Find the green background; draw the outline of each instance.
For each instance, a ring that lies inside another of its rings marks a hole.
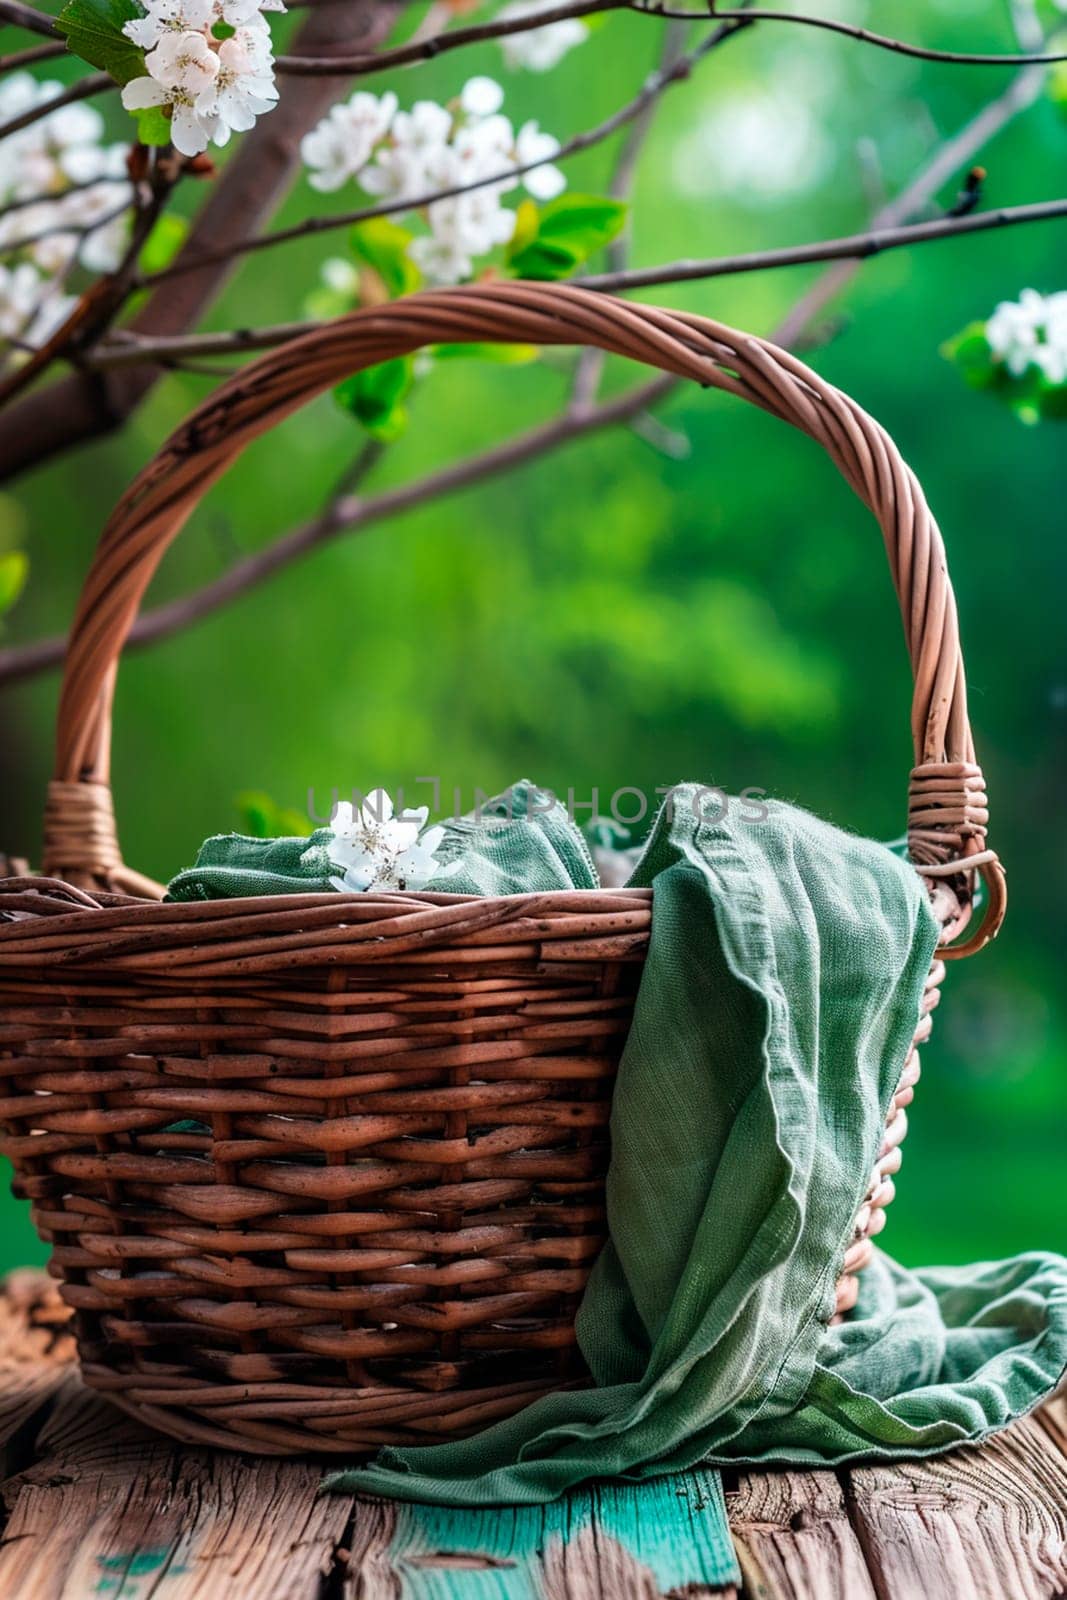
[[[203,835],[237,825],[236,792],[254,787],[302,810],[309,790],[398,785],[432,772],[469,798],[524,774],[580,797],[697,778],[735,790],[753,784],[880,838],[902,832],[910,758],[908,666],[878,531],[813,444],[727,397],[685,388],[659,412],[665,429],[617,430],[322,550],[200,625],[125,662],[117,697],[114,782],[123,848],[132,865],[163,878],[190,862]],[[1010,872],[1011,915],[996,947],[950,970],[925,1066],[886,1244],[905,1261],[961,1260],[1065,1243],[1064,1143],[1067,1077],[1063,960],[1067,890],[1062,809],[1066,704],[1063,433],[1053,424],[1027,429],[992,398],[969,391],[938,351],[943,340],[1023,287],[1065,289],[1065,224],[1051,224],[924,246],[870,261],[820,321],[813,365],[883,421],[920,477],[944,529],[962,615],[974,727],[991,794],[991,836]],[[736,252],[853,231],[1004,83],[1007,72],[909,62],[815,32],[767,23],[729,43],[665,98],[642,162],[633,233],[633,263]],[[160,385],[126,430],[27,477],[0,499],[0,548],[21,543],[31,555],[31,583],[6,625],[6,643],[64,628],[108,508],[212,379],[176,374]],[[151,594],[156,602],[197,586],[312,513],[360,444],[355,423],[325,398],[254,448],[214,493],[168,558]],[[367,488],[399,483],[551,415],[567,393],[569,358],[555,355],[523,369],[456,361],[440,365],[416,389],[409,432],[382,457]],[[549,77],[505,73],[493,45],[392,77],[401,100],[450,97],[474,70],[500,75],[514,120],[533,116],[562,138],[599,119],[638,87],[655,60],[662,25],[646,17],[612,16]],[[58,685],[54,675],[3,693],[1,847],[36,856]],[[1047,95],[982,152],[990,206],[1059,194],[1067,155],[1067,121]],[[298,317],[326,253],[344,253],[345,233],[250,258],[204,325],[253,325]],[[768,333],[820,269],[796,268],[642,293]],[[944,47],[1011,49],[1006,10],[964,0],[895,4],[878,25]],[[0,1200],[0,1266],[42,1259],[24,1206]],[[610,172],[610,145],[567,164],[572,188],[603,192]],[[300,184],[283,215],[293,221],[325,203]],[[634,377],[621,364],[607,371],[609,392]]]

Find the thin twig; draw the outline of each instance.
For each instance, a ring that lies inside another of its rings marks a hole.
[[[78,80],[58,95],[37,104],[0,125],[0,141],[44,119],[63,107],[119,87],[108,73],[95,73]]]
[[[542,158],[517,164],[475,180],[330,216],[313,216],[293,226],[236,242],[224,251],[201,253],[142,279],[140,286],[153,286],[203,266],[382,217],[418,210],[439,201],[515,179],[546,163]],[[722,41],[747,27],[747,20],[727,22],[709,34],[666,73],[653,72],[637,95],[599,124],[565,141],[551,159],[555,162],[566,160],[599,144],[633,121],[670,85],[687,78],[698,63]]]
[[[866,232],[790,247],[599,274],[570,280],[585,288],[615,293],[653,285],[710,279],[798,265],[845,261],[858,262],[894,249],[1013,226],[1067,218],[1067,198],[958,216],[948,216],[892,227],[876,225]],[[103,370],[149,362],[165,365],[174,359],[266,350],[292,341],[320,325],[315,320],[164,339],[135,338],[122,333],[84,358],[84,366]]]
[[[871,231],[877,233],[898,228],[936,198],[941,188],[961,170],[972,163],[983,147],[1039,97],[1047,75],[1042,67],[1028,67],[1017,73],[1005,89],[978,111],[957,133],[940,145],[913,181],[873,217]],[[836,298],[858,270],[863,258],[854,257],[832,264],[794,306],[776,335],[783,344],[794,345],[817,314]],[[988,213],[978,213],[968,220],[975,224]]]
[[[56,40],[0,56],[0,75],[30,66],[44,60],[51,59],[68,53],[64,41]]]
[[[0,22],[31,32],[54,38],[57,32],[54,18],[18,0],[0,0]]]
[[[631,124],[618,149],[608,189],[609,196],[618,201],[628,201],[632,193],[641,156],[662,102],[661,95],[648,103]],[[579,406],[593,403],[598,395],[606,361],[606,353],[597,346],[586,346],[580,352],[575,367],[570,404]],[[658,62],[659,72],[666,82],[666,73],[684,56],[687,33],[686,23],[670,22],[664,32]],[[622,271],[627,264],[632,231],[628,219],[621,234],[609,243],[606,254],[609,270]]]
[[[616,292],[654,285],[709,279],[781,267],[844,260],[858,261],[895,249],[962,235],[1067,217],[1067,198],[957,216],[947,215],[925,221],[890,227],[876,225],[862,233],[800,245],[701,260],[683,260],[651,267],[594,275],[574,280],[587,288]]]
[[[559,22],[607,12],[623,10],[657,18],[687,22],[735,20],[746,13],[709,3],[705,9],[674,7],[651,0],[574,0],[519,17],[508,17],[419,39],[377,54],[363,53],[345,59],[282,55],[276,60],[279,71],[296,75],[312,75],[343,70],[356,77],[433,59],[461,48],[506,37]],[[1003,67],[1057,63],[1066,59],[1065,53],[989,53],[946,50],[918,45],[835,19],[777,10],[761,10],[754,14],[754,20],[795,24],[831,32],[898,55],[945,64]]]
[[[834,33],[852,40],[907,57],[936,63],[995,67],[1018,67],[1056,64],[1067,59],[1065,53],[991,53],[952,51],[917,45],[840,20],[785,11],[759,9],[752,13],[752,20],[789,23]],[[658,17],[692,21],[743,18],[747,13],[719,6],[710,0],[706,10],[678,8],[652,3],[645,5],[636,2],[632,9],[651,12]]]
[[[375,53],[364,52],[344,58],[337,58],[348,75],[359,76],[435,59],[454,50],[548,26],[557,22],[615,10],[633,9],[631,0],[572,0],[541,10],[535,14],[498,18],[493,21],[411,40],[401,46]],[[318,57],[281,55],[276,63],[279,70],[297,75],[313,75],[330,69],[328,61]]]
[[[567,413],[490,449],[409,483],[367,498],[347,495],[325,512],[258,552],[245,558],[204,588],[142,614],[132,629],[126,648],[134,648],[162,639],[222,607],[292,561],[344,534],[382,521],[434,499],[503,473],[587,434],[627,420],[645,410],[672,387],[676,379],[660,375],[597,407]],[[0,684],[13,683],[61,663],[66,648],[65,636],[55,636],[31,645],[0,650]]]

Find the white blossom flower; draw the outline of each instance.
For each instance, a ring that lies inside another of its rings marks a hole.
[[[321,264],[320,274],[324,285],[336,293],[354,297],[358,294],[360,283],[359,270],[351,260],[339,257],[330,257]]]
[[[214,86],[220,70],[220,58],[203,33],[190,30],[167,33],[146,57],[145,64],[151,77],[166,88],[180,87],[195,98],[201,97]]]
[[[504,35],[500,41],[506,64],[512,68],[524,68],[539,72],[550,71],[573,48],[588,38],[589,28],[578,18],[568,18],[526,31]],[[497,13],[498,21],[516,20],[532,16],[557,4],[559,0],[512,0]]]
[[[12,266],[0,265],[0,337],[35,347],[44,343],[66,318],[75,304],[75,299],[57,292],[49,279],[43,276],[32,263],[24,261]]]
[[[460,94],[460,106],[468,116],[479,117],[490,116],[500,111],[505,94],[499,83],[487,76],[475,76],[468,80]]]
[[[310,179],[312,186],[324,193],[334,191],[362,171],[387,132],[397,110],[397,98],[392,92],[379,96],[360,90],[349,101],[335,106],[303,139],[300,152],[305,165],[312,169]]]
[[[232,131],[247,131],[253,127],[258,116],[272,109],[279,97],[271,66],[263,64],[247,45],[242,31],[222,43],[218,53],[218,71],[215,87],[215,110],[220,119],[220,131],[216,138],[216,143],[224,144]]]
[[[134,79],[123,91],[123,103],[130,111],[158,105],[170,113],[173,144],[183,155],[198,155],[211,139],[223,146],[233,131],[246,131],[278,102],[271,37],[263,12],[285,10],[281,0],[145,0],[147,16],[126,22],[123,32],[147,52],[145,59],[146,77]]]
[[[218,19],[215,0],[149,0],[146,17],[132,19],[123,25],[123,33],[141,48],[150,51],[170,33],[203,32],[211,28]]]
[[[329,827],[333,836],[327,847],[330,862],[342,869],[342,875],[331,877],[331,884],[341,892],[360,892],[422,888],[430,878],[456,871],[459,863],[443,869],[434,857],[445,833],[440,826],[424,830],[428,814],[426,806],[395,816],[391,798],[381,789],[369,795],[359,809],[344,801],[336,807]]]
[[[156,107],[167,108],[171,113],[171,138],[176,149],[183,155],[192,156],[201,153],[219,130],[219,120],[212,108],[213,98],[209,90],[198,94],[181,83],[165,85],[152,76],[133,79],[122,90],[122,104],[128,111]]]
[[[1045,320],[1045,298],[1032,289],[1023,289],[1018,302],[1000,302],[985,326],[986,339],[995,357],[1001,360],[1013,376],[1022,376],[1031,363],[1039,342],[1039,332]]]
[[[1040,372],[1049,383],[1056,386],[1067,384],[1067,290],[1045,296],[1030,288],[1022,290],[1018,300],[999,303],[985,325],[985,338],[993,356],[1013,377],[1021,378],[1032,369]]]
[[[21,338],[39,307],[45,282],[31,263],[24,262],[11,267],[0,264],[0,336],[7,338]]]
[[[541,130],[536,121],[529,121],[520,129],[515,142],[515,152],[518,164],[523,166],[535,162],[540,163],[524,174],[523,183],[528,192],[536,199],[549,200],[559,195],[566,188],[566,180],[559,168],[550,163],[560,148],[559,141],[553,136]]]
[[[420,100],[408,110],[397,112],[395,96],[380,104],[373,96],[357,95],[345,106],[337,106],[305,139],[302,152],[314,187],[333,190],[353,176],[370,195],[422,204],[422,216],[430,231],[411,240],[407,252],[428,280],[440,284],[459,282],[473,275],[475,259],[510,241],[515,229],[515,212],[502,206],[502,197],[520,186],[516,166],[531,167],[521,180],[531,195],[550,200],[565,188],[565,177],[552,162],[560,143],[530,120],[516,134],[511,121],[501,110],[502,92],[493,78],[471,78],[450,107]]]
[[[60,279],[77,259],[94,271],[113,270],[125,249],[133,191],[127,173],[127,145],[103,145],[104,121],[89,105],[61,106],[0,145],[0,210],[14,201],[21,202],[0,215],[0,249],[8,256],[22,255],[46,280]],[[62,92],[62,84],[48,80],[39,83],[27,73],[15,73],[0,85],[0,120],[46,104]],[[56,283],[38,283],[35,293],[42,306],[48,298],[49,316],[60,317],[67,302]],[[20,274],[19,285],[33,285],[32,272]],[[47,323],[39,318],[34,332],[38,334]]]
[[[453,123],[452,114],[445,108],[432,101],[419,101],[408,111],[396,112],[390,130],[391,142],[380,149],[374,164],[366,169],[360,181],[368,193],[387,198],[414,198],[439,185],[432,176],[435,165],[440,163]]]

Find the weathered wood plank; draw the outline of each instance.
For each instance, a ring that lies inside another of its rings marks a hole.
[[[714,1588],[714,1475],[696,1472],[643,1487],[598,1485],[555,1506],[454,1511],[318,1495],[319,1465],[251,1459],[173,1445],[128,1421],[79,1385],[55,1290],[38,1273],[15,1274],[0,1296],[0,1463],[8,1518],[0,1543],[1,1600],[664,1600],[733,1595]],[[727,1502],[748,1600],[1057,1600],[1067,1594],[1067,1400],[1066,1395],[981,1447],[925,1462],[866,1467],[846,1473],[784,1471],[742,1474]]]
[[[11,1273],[4,1282],[0,1305],[0,1478],[21,1466],[22,1435],[43,1415],[74,1362],[74,1345],[65,1329],[70,1313],[62,1304],[50,1279],[35,1271]]]
[[[728,1600],[736,1591],[717,1587],[723,1559],[714,1537],[717,1486],[712,1475],[698,1471],[639,1486],[604,1484],[573,1493],[555,1505],[468,1510],[363,1502],[357,1509],[345,1600],[566,1600],[662,1600],[663,1595],[695,1600],[712,1595]]]
[[[768,1596],[783,1600],[877,1600],[860,1543],[852,1526],[842,1485],[833,1471],[778,1471],[741,1473],[736,1487],[727,1494],[728,1512],[745,1579],[745,1597]]]
[[[4,1486],[9,1518],[0,1547],[0,1594],[7,1600],[237,1600],[316,1600],[345,1532],[351,1502],[345,1497],[316,1496],[322,1471],[314,1465],[258,1460],[171,1445],[126,1420],[69,1376],[39,1440],[36,1464]]]
[[[923,1600],[943,1596],[958,1600],[1059,1600],[1067,1590],[1067,1460],[1040,1421],[1031,1416],[978,1447],[927,1460],[852,1470],[848,1479],[850,1510],[881,1600]]]

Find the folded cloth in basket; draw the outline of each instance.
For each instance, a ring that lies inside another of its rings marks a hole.
[[[705,1461],[826,1463],[925,1455],[976,1440],[1038,1404],[1058,1384],[1067,1362],[1067,1260],[1038,1252],[1000,1263],[911,1271],[878,1254],[862,1276],[859,1304],[843,1324],[828,1326],[836,1279],[883,1135],[884,1121],[916,1024],[937,930],[918,874],[889,849],[839,830],[794,807],[772,802],[760,821],[737,800],[705,817],[697,786],[683,786],[662,810],[630,883],[654,889],[651,942],[614,1093],[607,1197],[611,1239],[594,1268],[578,1316],[578,1337],[597,1386],[550,1395],[466,1441],[382,1451],[369,1466],[333,1473],[328,1486],[451,1505],[547,1501],[592,1476],[647,1478]],[[567,852],[544,855],[534,829],[517,822],[510,831],[506,882],[532,890],[555,886]],[[724,1582],[734,1572],[722,1498],[717,1505]],[[577,887],[590,881],[576,828],[569,861]],[[473,866],[464,887],[489,881]],[[476,853],[480,837],[474,829],[463,846]]]
[[[448,892],[491,896],[558,889],[599,887],[589,848],[565,809],[550,793],[523,779],[470,815],[443,823],[443,840],[436,853],[443,867],[449,868],[436,885]],[[178,874],[168,886],[168,900],[197,900],[279,894],[334,892],[333,880],[341,868],[330,861],[331,830],[320,827],[308,838],[263,839],[234,834],[212,836],[202,845],[194,865]]]

